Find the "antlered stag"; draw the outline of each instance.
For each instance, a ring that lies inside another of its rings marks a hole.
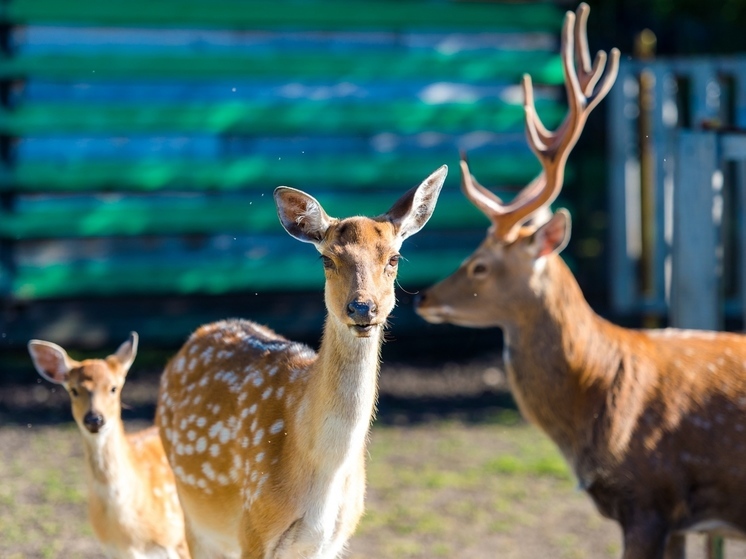
[[[470,327],[502,327],[505,336],[504,357],[510,385],[520,410],[558,445],[580,482],[602,514],[619,522],[623,531],[624,559],[681,558],[684,554],[683,532],[690,530],[719,530],[746,533],[746,336],[693,330],[634,330],[621,328],[602,319],[589,307],[577,283],[558,253],[567,245],[570,233],[570,215],[559,209],[548,221],[536,220],[537,212],[552,215],[547,208],[561,189],[565,164],[590,112],[612,86],[618,66],[618,51],[612,51],[608,71],[600,82],[606,60],[602,51],[591,68],[585,35],[588,6],[580,5],[577,14],[566,15],[562,37],[562,56],[570,107],[566,119],[556,132],[548,132],[539,121],[533,106],[531,80],[524,78],[526,121],[528,141],[542,164],[543,173],[508,205],[475,182],[465,161],[461,161],[463,190],[468,198],[493,221],[485,240],[454,274],[422,293],[416,311],[431,323],[450,323]]]
[[[330,218],[316,199],[293,188],[281,187],[274,192],[280,221],[291,236],[314,245],[320,253],[326,275],[325,296],[327,315],[319,354],[304,345],[289,341],[265,327],[246,320],[228,320],[200,327],[169,363],[163,373],[156,419],[175,476],[185,515],[188,546],[194,559],[223,555],[248,559],[330,559],[338,556],[362,515],[365,486],[365,449],[377,391],[379,356],[384,326],[395,303],[394,283],[403,240],[419,231],[430,218],[446,175],[445,166],[400,198],[388,212],[377,217]]]

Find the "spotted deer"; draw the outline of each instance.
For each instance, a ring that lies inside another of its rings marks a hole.
[[[312,243],[320,253],[325,275],[326,320],[318,354],[308,347],[288,340],[269,329],[247,320],[225,320],[200,327],[168,363],[162,377],[156,419],[176,480],[185,515],[187,538],[193,558],[200,559],[218,555],[257,559],[330,559],[338,556],[358,523],[364,507],[366,442],[376,399],[380,349],[384,326],[395,304],[394,284],[403,240],[420,230],[431,216],[448,169],[441,167],[417,187],[406,193],[383,216],[331,218],[316,199],[294,188],[278,187],[274,193],[279,219],[288,233],[300,241]]]
[[[416,311],[429,322],[454,324],[474,328],[500,326],[504,334],[504,359],[511,390],[523,415],[545,432],[558,446],[584,489],[602,514],[619,522],[623,533],[623,559],[682,558],[685,552],[685,530],[721,530],[746,533],[746,335],[675,329],[637,330],[621,328],[599,317],[589,306],[572,274],[559,255],[570,237],[570,214],[562,208],[552,215],[548,207],[561,189],[566,160],[590,112],[610,89],[616,76],[619,53],[614,49],[602,80],[606,59],[602,51],[591,68],[585,35],[589,7],[582,3],[576,14],[567,13],[562,34],[562,55],[569,108],[568,115],[555,133],[547,131],[538,120],[533,104],[530,78],[524,78],[526,126],[529,143],[542,164],[543,173],[508,205],[474,180],[465,161],[461,162],[463,192],[493,223],[484,241],[456,272],[422,293]],[[537,221],[537,211],[552,216]]]
[[[121,392],[127,374],[136,356],[138,337],[133,331],[115,353],[103,359],[73,360],[61,346],[46,341],[31,340],[28,346],[35,368],[42,377],[53,383],[62,385],[70,395],[72,412],[83,438],[88,489],[88,510],[94,532],[110,557],[126,559],[189,559],[184,532],[183,516],[177,495],[173,474],[169,467],[156,426],[134,433],[126,433],[121,417]]]

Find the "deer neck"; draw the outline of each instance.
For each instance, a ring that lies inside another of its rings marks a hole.
[[[335,470],[349,458],[360,458],[364,449],[377,395],[377,384],[382,336],[379,328],[368,338],[357,338],[349,328],[328,316],[317,359],[311,367],[309,378],[299,416],[298,427],[309,460],[318,467]]]
[[[104,498],[103,492],[111,495],[120,498],[125,495],[134,493],[132,473],[135,469],[133,456],[121,421],[112,421],[104,429],[95,435],[82,428],[88,477],[90,485]]]
[[[520,316],[505,325],[505,361],[510,383],[521,411],[551,437],[567,457],[575,456],[587,445],[615,372],[619,351],[608,331],[611,326],[592,311],[572,274],[558,255],[547,256],[545,268],[533,279],[535,297],[527,302]]]

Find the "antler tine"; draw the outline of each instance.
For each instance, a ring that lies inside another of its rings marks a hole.
[[[603,51],[598,51],[591,66],[587,37],[587,21],[590,9],[587,4],[582,3],[575,13],[568,11],[564,19],[561,38],[561,56],[565,85],[569,107],[566,117],[555,131],[550,131],[543,125],[536,111],[532,81],[527,73],[523,78],[525,124],[527,139],[532,150],[542,164],[543,172],[528,185],[508,204],[503,204],[496,196],[476,182],[469,172],[468,165],[463,154],[461,163],[462,175],[462,188],[467,197],[490,218],[494,225],[493,233],[506,240],[512,240],[520,224],[524,222],[540,208],[548,205],[555,200],[563,186],[565,165],[570,152],[577,142],[590,113],[606,95],[614,83],[618,72],[620,53],[618,49],[612,49],[609,56]]]
[[[587,39],[587,21],[590,9],[587,4],[582,3],[575,13],[567,11],[563,25],[561,40],[561,56],[565,85],[569,106],[567,115],[559,127],[553,132],[546,129],[536,112],[532,81],[529,75],[524,75],[523,82],[526,133],[530,147],[542,164],[543,172],[518,194],[510,204],[502,206],[501,224],[496,224],[496,229],[507,239],[511,238],[519,225],[540,208],[549,204],[556,199],[563,185],[565,165],[570,152],[578,140],[589,114],[608,93],[617,76],[620,54],[618,49],[612,49],[608,60],[605,52],[599,51],[591,65]]]
[[[461,172],[461,181],[462,191],[467,198],[495,224],[498,217],[504,214],[502,201],[493,193],[478,183],[470,172],[465,154],[462,153],[460,162]]]
[[[575,115],[575,107],[571,104],[568,114],[555,132],[549,131],[543,124],[536,113],[532,81],[530,74],[524,74],[522,84],[524,95],[524,106],[527,134],[539,140],[539,145],[545,146],[558,136],[564,136],[564,132]],[[575,27],[575,14],[568,11],[563,22],[561,37],[561,56],[565,86],[568,99],[578,97],[577,92],[580,86],[576,72],[571,71],[574,66],[573,62],[574,38],[572,31]],[[587,40],[585,40],[586,53],[575,52],[576,56],[582,60],[590,59],[587,53]],[[583,5],[588,6],[582,3],[578,10],[579,14]],[[587,12],[584,17],[587,19]]]

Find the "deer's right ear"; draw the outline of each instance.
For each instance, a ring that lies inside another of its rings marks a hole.
[[[275,189],[274,196],[280,221],[287,232],[295,238],[301,241],[317,244],[321,242],[333,220],[326,213],[318,201],[311,196],[301,191],[288,187],[281,186]]]
[[[44,378],[49,381],[56,384],[65,384],[68,380],[70,370],[74,367],[76,362],[71,359],[63,348],[53,343],[39,340],[31,340],[28,344],[28,349],[37,372]]]

